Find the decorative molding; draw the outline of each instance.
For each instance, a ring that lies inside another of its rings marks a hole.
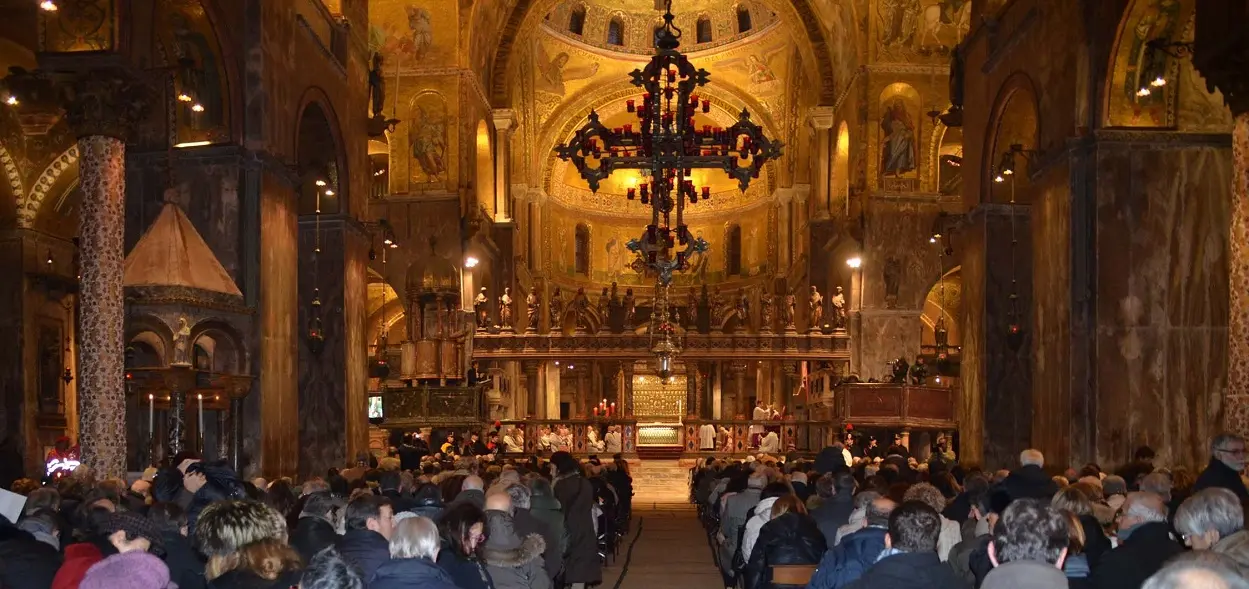
[[[869,64],[863,67],[871,74],[879,73],[911,75],[949,75],[949,65],[927,64],[893,63],[884,63],[882,64]]]
[[[538,26],[541,32],[584,51],[608,58],[633,60],[643,63],[648,61],[655,51],[651,46],[639,47],[598,45],[585,40],[585,35],[573,35],[551,26],[545,21]],[[746,45],[759,43],[765,36],[780,28],[782,22],[779,18],[763,27],[706,43],[698,43],[682,47],[682,53],[691,59],[713,57],[718,53],[731,51]]]
[[[63,173],[76,165],[79,155],[77,144],[70,147],[47,166],[36,181],[27,195],[19,201],[17,213],[18,217],[18,226],[22,228],[30,228],[34,226],[39,210],[51,189]]]
[[[851,78],[847,83],[846,86],[838,96],[833,105],[834,111],[840,111],[843,104],[849,97],[859,80],[866,72],[866,66],[860,66],[853,74]]]
[[[651,337],[645,334],[576,334],[569,336],[545,334],[475,334],[472,354],[474,359],[509,360],[545,360],[566,358],[573,356],[578,358],[619,360],[651,358]],[[682,350],[680,357],[684,361],[711,360],[742,361],[746,359],[829,360],[848,360],[850,356],[850,339],[848,335],[783,334],[687,334],[680,338]],[[919,315],[918,310],[909,315]]]
[[[17,168],[16,163],[4,146],[0,144],[0,165],[2,165],[11,190],[16,198],[20,200],[24,197],[25,192],[20,171]]]

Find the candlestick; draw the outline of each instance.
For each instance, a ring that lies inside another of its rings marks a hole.
[[[154,436],[154,395],[149,393],[149,439],[151,440]]]

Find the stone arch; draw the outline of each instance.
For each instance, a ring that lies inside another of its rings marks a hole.
[[[0,165],[3,169],[5,179],[4,183],[15,202],[26,194],[20,171],[18,169],[15,161],[3,144],[0,144]]]
[[[59,178],[66,172],[73,170],[76,174],[79,154],[77,144],[70,146],[56,158],[48,164],[18,206],[18,226],[22,228],[33,228],[42,204],[49,194]]]
[[[812,79],[820,81],[818,105],[834,105],[840,89],[835,88],[836,77],[828,44],[820,20],[812,6],[813,0],[774,0],[767,6],[777,12],[780,19],[803,33],[804,43],[800,43],[805,63],[813,64],[814,72]],[[534,0],[527,2],[518,2],[508,16],[500,32],[502,39],[515,39],[520,35],[539,30],[539,23],[561,0]],[[526,47],[525,43],[505,42],[497,46],[490,79],[490,95],[492,104],[502,107],[509,103],[512,89],[508,74],[516,69],[512,64],[513,48]],[[856,31],[840,31],[844,35],[854,36]],[[853,41],[857,53],[858,43]]]
[[[182,57],[194,63],[193,72],[175,71],[175,85],[179,92],[189,90],[188,97],[194,96],[193,102],[172,101],[170,119],[177,126],[169,132],[173,143],[201,142],[220,143],[232,141],[241,129],[236,123],[239,105],[230,89],[240,87],[238,83],[237,56],[229,39],[223,38],[221,23],[226,22],[215,0],[200,0],[191,2],[154,2],[151,16],[155,33],[151,45],[157,53],[152,61],[167,66],[176,66]],[[202,103],[206,108],[201,114],[189,109],[195,103]]]
[[[343,148],[344,144],[332,102],[323,89],[314,86],[307,89],[301,98],[296,121],[294,140],[297,167],[301,180],[299,214],[308,214],[314,212],[317,189],[322,191],[321,211],[328,214],[337,213],[347,214],[351,212],[347,205],[350,201],[349,186],[350,171],[347,167],[347,159]],[[323,179],[328,185],[321,188],[314,183],[316,179]],[[326,193],[326,189],[331,190],[333,194]]]
[[[1175,83],[1160,87],[1151,85],[1153,78],[1160,76],[1167,80],[1175,80],[1178,73],[1179,61],[1163,53],[1148,50],[1144,43],[1152,39],[1161,38],[1170,41],[1179,40],[1195,8],[1195,0],[1182,0],[1161,8],[1158,2],[1150,0],[1130,0],[1118,25],[1102,92],[1102,125],[1109,127],[1169,127],[1175,125],[1176,98]],[[1141,96],[1142,89],[1148,90],[1148,94]]]
[[[159,361],[157,366],[126,366],[131,367],[163,367],[168,366],[168,360],[172,351],[173,332],[165,322],[156,316],[146,315],[128,316],[126,322],[125,341],[128,347],[135,343],[143,344],[154,354]]]
[[[249,362],[244,339],[236,327],[227,320],[220,318],[207,318],[199,321],[192,327],[189,339],[193,346],[198,345],[206,338],[212,342],[212,360],[211,371],[226,374],[249,374]]]
[[[1017,191],[1020,185],[1027,186],[1029,182],[1028,158],[1020,156],[1014,158],[1015,168],[1014,182],[995,182],[995,173],[1003,158],[1003,154],[1011,149],[1011,144],[1019,144],[1026,150],[1036,149],[1040,126],[1040,122],[1036,87],[1032,79],[1024,72],[1016,72],[1007,79],[998,92],[987,129],[984,145],[990,146],[982,156],[982,202],[1010,202],[1010,190],[1016,190],[1016,202],[1028,202],[1027,190]]]
[[[921,346],[936,346],[935,328],[939,320],[943,319],[947,345],[951,348],[961,346],[961,309],[962,295],[961,266],[955,266],[948,271],[928,289],[921,315]]]

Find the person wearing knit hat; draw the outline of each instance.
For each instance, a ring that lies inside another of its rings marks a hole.
[[[104,534],[120,552],[142,551],[163,554],[164,550],[163,538],[157,526],[146,518],[135,513],[119,511],[111,514],[105,521],[101,530]]]
[[[168,567],[157,557],[144,551],[133,551],[114,555],[97,562],[88,569],[80,584],[78,589],[176,589],[176,585],[171,582]]]
[[[52,582],[52,589],[70,589],[79,587],[88,571],[107,557],[132,552],[163,552],[163,542],[155,525],[139,515],[128,512],[109,512],[103,508],[95,508],[90,512],[91,522],[91,532],[88,541],[66,545],[64,562]]]

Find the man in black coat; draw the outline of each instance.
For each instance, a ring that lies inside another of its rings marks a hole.
[[[1153,493],[1135,492],[1128,495],[1121,509],[1122,514],[1117,523],[1119,546],[1102,556],[1100,564],[1092,571],[1091,586],[1095,589],[1139,589],[1148,578],[1160,569],[1167,560],[1183,551],[1182,546],[1171,537],[1165,504],[1161,497]]]
[[[306,562],[310,562],[312,557],[324,549],[334,545],[338,541],[339,537],[331,520],[331,512],[337,504],[328,492],[318,492],[308,496],[295,526],[290,535],[290,543]]]
[[[956,576],[953,570],[948,564],[941,562],[936,550],[942,524],[939,514],[929,506],[919,501],[908,501],[894,509],[889,518],[889,530],[885,542],[886,548],[879,560],[856,581],[846,587],[850,589],[966,589],[966,584]]]
[[[47,543],[38,540],[31,534],[15,526],[4,516],[0,514],[0,587],[19,589],[42,589],[52,586],[53,580],[62,563],[62,557],[58,550]]]
[[[1116,473],[1123,478],[1126,483],[1128,490],[1133,491],[1139,490],[1139,482],[1141,478],[1153,472],[1154,468],[1153,462],[1155,457],[1155,452],[1147,446],[1140,446],[1134,453],[1132,462],[1120,468]]]
[[[394,524],[392,507],[388,499],[374,495],[361,495],[352,500],[347,506],[345,522],[346,532],[338,541],[336,547],[346,561],[356,567],[361,574],[361,579],[370,580],[379,566],[390,559],[389,541],[393,531]]]
[[[1051,500],[1058,490],[1056,483],[1044,472],[1044,456],[1039,450],[1027,449],[1020,453],[1020,467],[1010,473],[1001,484],[1001,488],[1007,492],[1012,500],[1030,498],[1046,500]]]
[[[836,475],[831,475],[835,493],[810,513],[825,538],[827,546],[834,546],[836,542],[837,530],[848,523],[855,506],[853,502],[857,484],[853,474],[849,472],[842,472]],[[822,478],[816,482],[817,486],[828,484]]]
[[[1213,487],[1224,488],[1236,494],[1242,503],[1249,502],[1249,492],[1239,474],[1245,469],[1246,457],[1245,439],[1237,435],[1225,433],[1214,438],[1211,444],[1211,458],[1210,463],[1197,479],[1193,492]]]
[[[505,489],[512,501],[513,524],[517,535],[522,538],[526,538],[531,534],[539,534],[545,542],[545,547],[543,553],[544,564],[547,575],[553,580],[557,577],[562,568],[563,555],[560,550],[561,540],[554,532],[548,524],[535,516],[530,512],[532,492],[528,486],[521,483],[514,483],[507,484]]]

